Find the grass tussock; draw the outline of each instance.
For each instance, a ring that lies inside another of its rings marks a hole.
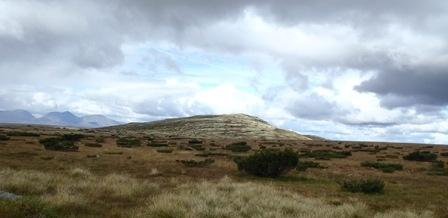
[[[381,170],[386,173],[392,173],[396,171],[400,171],[403,170],[403,166],[400,164],[391,163],[375,162],[365,161],[361,163],[361,166],[366,167],[374,168],[380,170]]]
[[[404,217],[432,217],[431,213],[418,214],[407,211],[392,211],[384,213],[374,213],[362,203],[333,205],[322,200],[306,197],[286,191],[282,191],[269,186],[251,183],[239,183],[233,182],[228,179],[224,179],[217,183],[205,182],[180,186],[175,192],[158,195],[154,200],[150,202],[145,206],[135,211],[133,217],[143,217],[164,218],[168,217],[185,218],[200,218],[219,217],[223,218],[256,217],[260,218],[281,217],[306,217],[311,218],[332,217],[372,217],[381,218]]]
[[[40,211],[35,217],[47,217],[45,213],[57,214],[57,217],[62,217],[71,216],[75,214],[81,216],[89,216],[99,213],[104,214],[113,205],[136,205],[158,192],[158,185],[144,181],[138,180],[125,175],[112,174],[105,176],[96,176],[87,170],[77,168],[63,174],[52,174],[34,171],[17,170],[5,169],[0,171],[0,190],[19,194],[27,198],[31,198],[36,199],[32,202],[25,202],[26,205],[20,202],[14,205],[9,205],[9,210],[6,206],[1,207],[7,203],[0,204],[1,211],[7,214],[16,214],[17,209],[31,203],[31,209]],[[37,207],[37,209],[32,208]]]

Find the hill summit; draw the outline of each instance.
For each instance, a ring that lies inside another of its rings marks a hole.
[[[107,129],[126,130],[136,132],[140,132],[148,134],[163,135],[169,137],[202,138],[216,138],[237,139],[241,138],[248,139],[253,139],[257,138],[266,139],[280,139],[303,140],[311,140],[310,138],[287,130],[277,128],[260,118],[244,114],[229,114],[227,115],[203,115],[181,118],[168,119],[157,121],[141,123],[133,123],[109,127]]]

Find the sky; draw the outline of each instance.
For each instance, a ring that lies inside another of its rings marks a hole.
[[[124,122],[153,120],[204,114],[244,113],[260,117],[279,127],[305,134],[311,134],[333,139],[391,141],[429,143],[448,143],[448,0],[411,1],[407,0],[372,1],[368,0],[225,0],[0,0],[0,110],[26,109],[37,115],[53,111],[70,111],[80,115],[101,114]]]

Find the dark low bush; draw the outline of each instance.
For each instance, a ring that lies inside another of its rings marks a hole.
[[[81,134],[69,133],[71,134],[63,134],[61,137],[63,140],[77,142],[75,141],[80,141],[81,139],[85,137],[85,135]]]
[[[6,141],[10,139],[11,138],[6,135],[0,134],[0,141]]]
[[[174,149],[168,148],[162,148],[155,150],[160,153],[171,153],[175,150]]]
[[[440,155],[444,157],[448,157],[448,152],[444,152],[440,153]]]
[[[309,168],[325,168],[321,166],[320,167],[320,163],[311,161],[299,161],[297,165],[296,170],[301,171],[305,171]]]
[[[63,138],[59,137],[53,137],[51,138],[47,138],[39,140],[39,144],[40,143],[43,145],[46,150],[63,151],[78,151],[79,148],[75,144],[73,141],[64,140]]]
[[[141,141],[138,139],[134,137],[125,137],[117,139],[116,144],[121,147],[137,147],[141,145]]]
[[[340,151],[322,150],[318,150],[314,151],[306,152],[302,154],[300,154],[300,157],[315,158],[315,159],[328,160],[334,158],[345,158],[352,155],[353,154],[349,151]]]
[[[431,167],[428,172],[428,175],[444,176],[448,176],[448,169],[445,168],[445,164],[444,162],[439,160],[440,161],[434,161],[431,163]]]
[[[169,144],[165,141],[148,141],[148,144],[147,145],[151,147],[167,147],[168,145]]]
[[[201,161],[191,160],[175,160],[178,162],[182,163],[184,166],[189,167],[205,167],[210,165],[215,162],[215,160],[210,158],[208,158],[206,159]]]
[[[205,149],[202,144],[190,144],[190,147],[194,149],[195,150],[200,151],[204,151]]]
[[[85,143],[85,146],[90,147],[102,147],[102,144],[98,143]]]
[[[415,161],[430,162],[435,161],[437,158],[437,154],[427,151],[415,151],[403,157],[403,159],[411,161]]]
[[[233,152],[246,152],[252,149],[251,148],[247,143],[248,142],[236,142],[238,143],[233,143],[226,146],[225,147],[226,150],[229,150]]]
[[[122,155],[123,153],[123,151],[106,151],[102,153],[105,153],[103,154],[112,155]]]
[[[369,167],[381,170],[384,172],[389,173],[391,173],[395,171],[399,171],[403,170],[403,166],[400,164],[389,163],[375,162],[365,161],[361,163],[361,166],[365,167]]]
[[[7,133],[8,136],[14,136],[29,137],[39,137],[40,135],[41,134],[31,132],[17,131],[12,131]]]
[[[194,144],[202,144],[202,141],[198,139],[191,139],[187,142],[191,145]]]
[[[385,185],[383,181],[379,179],[358,179],[354,180],[348,180],[343,182],[341,186],[344,191],[352,192],[355,193],[360,192],[368,194],[377,193],[383,193]]]
[[[258,151],[255,153],[246,157],[236,157],[234,160],[238,167],[238,169],[252,175],[264,177],[277,177],[288,172],[291,168],[292,169],[297,166],[298,160],[298,155],[293,151],[288,149],[286,150],[282,150],[264,149]]]

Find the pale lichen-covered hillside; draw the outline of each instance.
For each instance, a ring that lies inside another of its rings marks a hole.
[[[277,128],[262,120],[256,117],[243,114],[231,114],[229,115],[205,115],[182,118],[169,119],[145,123],[134,123],[106,128],[118,131],[123,130],[129,130],[135,132],[143,132],[149,134],[162,135],[170,137],[201,138],[206,138],[247,139],[276,139],[299,140],[311,140],[310,138],[293,132]]]

